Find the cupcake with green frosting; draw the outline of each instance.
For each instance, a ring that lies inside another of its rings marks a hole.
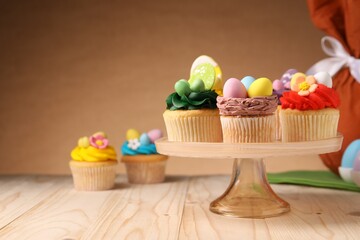
[[[169,141],[194,142],[222,142],[222,134],[219,111],[216,105],[216,99],[219,94],[222,94],[221,70],[215,61],[211,58],[207,56],[201,56],[194,61],[191,71],[189,80],[182,79],[176,82],[175,87],[175,92],[169,95],[166,100],[167,108],[163,115]]]

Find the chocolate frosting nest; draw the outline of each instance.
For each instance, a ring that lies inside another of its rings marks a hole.
[[[243,116],[264,115],[268,115],[273,113],[276,111],[278,103],[278,99],[276,95],[263,97],[245,98],[230,98],[218,96],[217,99],[217,106],[220,111],[220,115],[229,116]]]

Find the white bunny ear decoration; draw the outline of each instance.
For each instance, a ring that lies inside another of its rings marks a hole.
[[[329,36],[324,36],[321,41],[321,45],[323,50],[330,58],[326,58],[314,64],[306,73],[308,75],[313,75],[319,72],[324,71],[328,72],[333,77],[338,71],[344,67],[349,67],[351,75],[353,76],[358,83],[360,83],[360,59],[356,59],[349,54],[338,40],[334,38]]]

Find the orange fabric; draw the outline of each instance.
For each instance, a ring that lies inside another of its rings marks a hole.
[[[356,58],[360,58],[360,1],[356,0],[308,0],[307,2],[312,20],[314,24],[328,35],[337,38],[343,45],[350,55]],[[339,152],[321,155],[324,164],[334,172],[338,174],[338,167],[340,166],[343,153],[348,145],[355,139],[360,139],[360,84],[351,75],[348,68],[343,68],[333,77],[334,87],[341,99],[341,104],[339,108],[340,112],[340,118],[338,130],[344,135],[344,141],[341,149]]]

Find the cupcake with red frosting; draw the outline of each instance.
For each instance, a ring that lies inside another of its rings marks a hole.
[[[311,141],[325,139],[335,137],[337,134],[337,129],[340,113],[337,108],[340,103],[339,97],[335,90],[332,87],[332,78],[327,72],[320,72],[312,76],[307,76],[301,72],[294,74],[291,80],[291,91],[284,92],[282,97],[280,99],[282,109],[280,112],[280,117],[282,128],[282,141],[286,142],[303,141]]]
[[[282,135],[280,116],[281,107],[280,98],[282,97],[283,93],[291,90],[290,83],[293,75],[298,72],[296,69],[288,69],[281,77],[280,79],[277,79],[273,81],[273,94],[276,94],[278,97],[278,106],[275,114],[276,120],[276,140],[281,140],[281,133]]]

